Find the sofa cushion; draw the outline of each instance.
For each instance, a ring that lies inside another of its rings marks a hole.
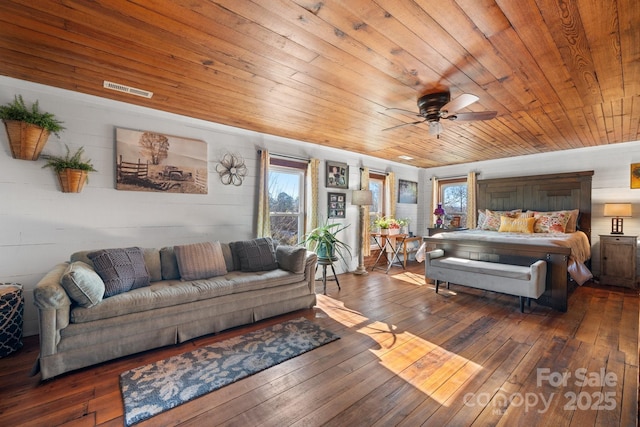
[[[283,245],[279,245],[276,250],[276,258],[279,268],[295,273],[299,274],[304,272],[305,266],[306,253],[307,251],[305,247]]]
[[[180,273],[181,280],[193,280],[209,278],[223,275],[227,273],[226,265],[220,242],[205,242],[186,245],[175,245],[174,249]]]
[[[234,258],[234,263],[240,262],[240,271],[247,272],[268,271],[277,269],[278,265],[275,254],[275,249],[271,238],[266,237],[243,241],[232,242],[230,245]]]
[[[149,275],[144,259],[142,250],[138,247],[127,248],[107,249],[87,253],[87,257],[92,261],[95,270],[105,283],[105,298],[124,292],[141,287],[148,286],[150,282]]]
[[[61,278],[60,283],[73,301],[82,307],[91,307],[102,301],[105,293],[105,284],[101,278],[89,264],[81,261],[77,261],[69,264]]]

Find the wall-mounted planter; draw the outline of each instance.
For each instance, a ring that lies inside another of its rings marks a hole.
[[[88,176],[88,172],[84,170],[74,169],[63,169],[57,173],[60,185],[61,191],[68,193],[77,193],[81,192],[83,188]]]
[[[4,120],[9,140],[11,151],[13,158],[25,160],[37,160],[41,152],[48,140],[50,133],[48,130],[35,125],[20,121],[14,120]]]

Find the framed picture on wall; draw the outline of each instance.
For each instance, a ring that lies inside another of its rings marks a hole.
[[[640,188],[640,163],[633,163],[635,164],[631,164],[630,173],[630,188],[632,189],[636,189]]]
[[[345,193],[328,193],[328,218],[345,218],[346,197]]]
[[[417,204],[417,182],[403,180],[401,179],[399,180],[398,199],[398,203]]]
[[[345,163],[326,161],[326,188],[339,188],[348,189],[348,165]]]

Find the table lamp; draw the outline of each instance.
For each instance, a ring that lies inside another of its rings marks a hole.
[[[436,216],[437,220],[436,218],[435,228],[443,228],[443,216],[447,214],[446,213],[442,206],[442,203],[438,203],[437,207],[434,211],[433,214]]]
[[[370,190],[354,190],[352,194],[352,204],[359,206],[359,222],[358,245],[358,266],[354,273],[354,274],[363,275],[367,273],[364,263],[364,257],[362,249],[363,241],[364,217],[364,206],[373,204],[372,193]]]
[[[623,217],[631,217],[632,211],[631,203],[605,203],[604,208],[604,217],[612,217],[612,223],[611,234],[617,234],[621,235],[625,233],[623,233]]]

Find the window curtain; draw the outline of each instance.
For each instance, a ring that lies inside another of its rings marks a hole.
[[[395,218],[396,212],[397,192],[395,182],[395,174],[392,172],[388,172],[385,180],[386,188],[385,190],[386,194],[386,198],[387,205],[385,210],[389,213],[386,215],[391,218]]]
[[[305,234],[318,227],[318,197],[319,175],[319,171],[320,159],[310,159],[307,167],[306,180],[306,184],[307,204],[306,209]]]
[[[476,172],[470,172],[467,177],[467,216],[466,227],[470,229],[476,228],[477,215],[476,192],[477,176]]]
[[[364,215],[363,226],[361,230],[360,229],[362,240],[361,238],[362,245],[361,249],[363,256],[370,256],[371,252],[370,237],[370,206],[363,206],[363,217]],[[369,190],[369,168],[363,166],[360,173],[360,190]]]
[[[270,156],[267,150],[261,150],[260,155],[260,162],[258,188],[258,204],[257,227],[257,237],[271,237],[270,220],[269,195],[269,174]]]
[[[439,190],[439,181],[437,177],[431,177],[432,189],[432,204],[430,209],[428,212],[430,217],[429,224],[429,228],[433,228],[435,224],[434,221],[434,217],[433,212],[437,206],[440,201]]]

